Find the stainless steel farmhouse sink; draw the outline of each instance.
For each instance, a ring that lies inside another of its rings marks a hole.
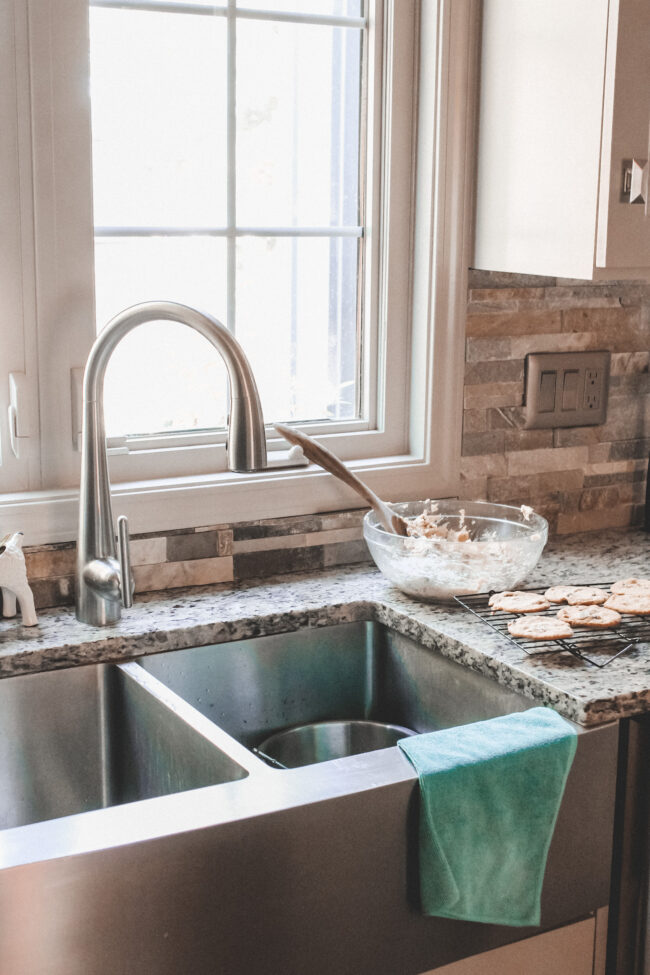
[[[158,654],[138,659],[141,666],[242,744],[253,749],[271,735],[286,728],[316,722],[366,720],[404,726],[420,733],[456,726],[532,707],[533,702],[377,623],[361,622],[301,630],[296,632]]]
[[[154,654],[121,664],[98,664],[0,680],[0,955],[3,975],[179,975],[252,975],[414,975],[525,936],[528,931],[421,916],[418,903],[417,830],[418,786],[414,770],[396,746],[288,769],[271,768],[253,751],[269,734],[310,722],[371,720],[429,732],[532,707],[534,702],[376,622],[356,622]],[[583,916],[608,902],[619,726],[614,724],[581,733],[551,846],[542,899],[542,924],[547,929]]]
[[[182,717],[133,664],[119,665],[103,664],[0,680],[0,830],[238,779],[247,774],[245,770],[225,754],[193,724],[190,708]]]

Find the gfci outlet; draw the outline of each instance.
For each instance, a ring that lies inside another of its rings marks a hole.
[[[586,369],[585,377],[584,406],[590,410],[598,410],[602,399],[603,371],[596,368]]]
[[[570,427],[602,424],[606,421],[610,366],[610,353],[606,351],[561,353],[530,353],[526,358],[526,382],[525,386],[526,428]]]

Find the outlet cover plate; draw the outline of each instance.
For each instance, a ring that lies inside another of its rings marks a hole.
[[[573,427],[602,424],[606,421],[610,366],[610,353],[606,351],[590,352],[550,353],[531,353],[526,356],[526,381],[525,386],[526,428],[540,428]]]

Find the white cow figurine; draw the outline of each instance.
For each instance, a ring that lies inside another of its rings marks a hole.
[[[22,550],[22,532],[16,532],[6,535],[0,542],[0,587],[2,591],[2,613],[4,617],[12,617],[16,615],[16,597],[20,606],[23,625],[28,626],[38,625],[38,620],[35,610],[33,595],[27,580],[25,559]]]

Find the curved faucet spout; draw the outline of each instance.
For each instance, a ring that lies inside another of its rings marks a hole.
[[[117,621],[121,613],[121,604],[130,605],[132,583],[123,576],[131,574],[117,564],[107,460],[103,400],[104,377],[108,363],[116,347],[123,337],[140,324],[163,320],[174,321],[196,330],[212,343],[224,360],[229,378],[230,406],[228,441],[228,465],[232,471],[248,472],[266,468],[266,444],[263,416],[257,387],[248,361],[240,345],[227,329],[213,317],[184,305],[171,302],[148,302],[128,308],[110,321],[94,342],[85,369],[83,385],[83,414],[79,530],[77,557],[77,592],[76,615],[79,620],[96,625],[106,625]],[[119,549],[126,551],[126,541]]]

